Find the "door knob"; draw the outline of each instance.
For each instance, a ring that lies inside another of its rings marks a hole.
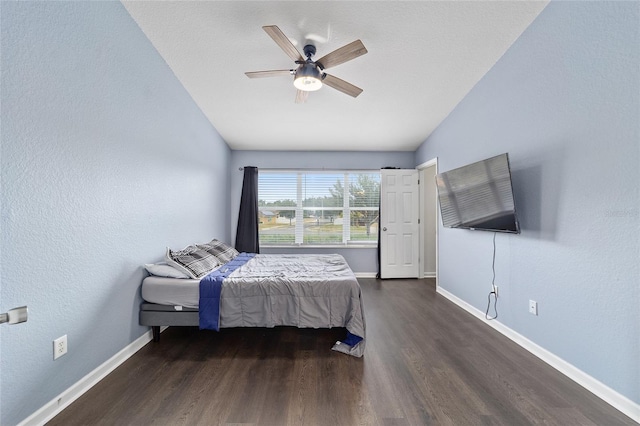
[[[385,227],[384,226],[382,230],[384,231],[387,231],[387,228]]]

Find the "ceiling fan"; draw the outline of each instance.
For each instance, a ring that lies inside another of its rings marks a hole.
[[[294,75],[294,85],[297,89],[295,102],[300,103],[307,99],[309,92],[319,90],[323,84],[356,98],[363,90],[343,80],[324,72],[324,70],[341,64],[367,53],[366,49],[361,41],[357,40],[329,53],[316,61],[312,60],[317,48],[312,44],[305,45],[303,50],[306,60],[293,44],[276,25],[262,26],[264,30],[297,65],[296,69],[259,71],[244,73],[250,78],[256,78]]]

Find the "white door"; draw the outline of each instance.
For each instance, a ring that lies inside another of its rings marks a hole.
[[[381,278],[417,278],[419,274],[419,208],[418,171],[405,169],[381,169],[381,193],[380,216],[381,235],[380,242],[380,270]]]

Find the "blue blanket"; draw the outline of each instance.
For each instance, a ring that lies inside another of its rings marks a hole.
[[[220,298],[223,282],[230,274],[253,258],[255,253],[242,253],[229,262],[215,270],[200,280],[199,291],[200,295],[199,304],[199,329],[211,329],[219,331],[220,319]]]

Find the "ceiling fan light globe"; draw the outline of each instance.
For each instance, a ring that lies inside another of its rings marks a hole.
[[[304,91],[315,91],[319,90],[322,86],[322,81],[318,78],[310,76],[299,76],[294,79],[294,86],[298,89]]]

